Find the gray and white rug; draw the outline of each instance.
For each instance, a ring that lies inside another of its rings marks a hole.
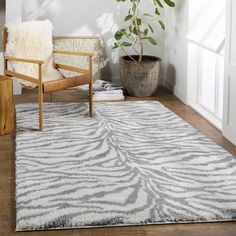
[[[88,108],[87,103],[63,103],[45,104],[45,132],[39,132],[29,129],[38,125],[37,104],[17,105],[17,118],[18,130],[16,140],[16,208],[17,212],[16,231],[94,227],[128,225],[136,225],[199,222],[231,221],[236,219],[236,159],[167,109],[158,102],[123,102],[121,103],[103,103],[95,105],[95,118],[87,118]]]

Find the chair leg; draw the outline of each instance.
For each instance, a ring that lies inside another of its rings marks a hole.
[[[90,82],[89,85],[89,116],[92,117],[93,117],[93,82]]]
[[[39,131],[43,131],[43,95],[42,86],[39,85],[38,91],[38,95],[39,111]]]

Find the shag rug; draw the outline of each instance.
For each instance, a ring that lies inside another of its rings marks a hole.
[[[95,105],[95,118],[88,118],[88,103],[59,103],[45,104],[44,115],[45,121],[44,132],[38,132],[32,129],[38,127],[37,104],[17,105],[16,169],[16,231],[23,231],[74,228],[179,223],[230,221],[236,220],[236,159],[159,103],[155,102],[125,102],[120,103],[101,103]]]

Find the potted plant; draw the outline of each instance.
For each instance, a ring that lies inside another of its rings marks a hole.
[[[113,49],[120,48],[124,53],[126,55],[120,58],[120,71],[121,81],[124,87],[127,91],[129,95],[139,97],[148,97],[153,95],[157,88],[158,84],[160,69],[161,59],[154,56],[149,56],[144,54],[144,43],[146,41],[155,46],[157,45],[157,41],[154,36],[157,24],[165,31],[165,23],[160,19],[161,13],[160,9],[166,6],[171,7],[175,7],[175,3],[171,0],[150,0],[153,7],[153,14],[147,13],[141,11],[141,4],[142,0],[115,0],[118,2],[125,2],[130,1],[130,8],[127,15],[124,20],[126,24],[126,26],[118,30],[115,34],[115,41]],[[128,48],[132,48],[136,55],[130,55],[127,50]],[[145,3],[148,0],[144,0]]]

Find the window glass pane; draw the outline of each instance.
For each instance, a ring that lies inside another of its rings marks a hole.
[[[214,113],[215,111],[215,96],[216,76],[216,61],[217,55],[207,50],[203,49],[202,52],[202,59],[201,63],[202,69],[199,83],[200,87],[200,104],[206,108],[208,110]]]
[[[195,23],[201,14],[204,9],[206,9],[206,8],[210,1],[213,1],[211,0],[189,0],[189,25],[191,29],[194,23]]]
[[[224,56],[225,54],[225,43],[220,53],[221,56]]]
[[[218,47],[219,48],[222,49],[222,45],[220,44],[224,43],[225,35],[225,14],[222,14],[222,15],[218,20],[214,26],[212,28],[210,34],[207,35],[207,36],[202,42],[205,46],[212,49],[217,52]]]
[[[195,5],[191,0],[189,6],[189,12],[190,16],[188,17],[191,19],[192,25],[186,37],[190,41],[210,50],[217,53],[221,53],[218,51],[221,50],[224,43],[225,35],[225,13],[226,1],[218,0],[210,1],[206,0],[204,4],[201,0],[200,2],[195,0]],[[198,3],[202,6],[197,8],[198,10],[194,9]],[[192,18],[191,16],[192,13]]]

